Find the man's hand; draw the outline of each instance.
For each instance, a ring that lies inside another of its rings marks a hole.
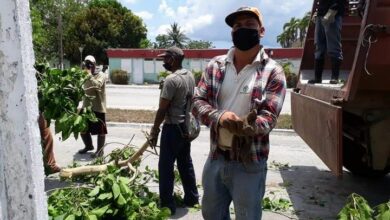
[[[317,11],[315,11],[312,16],[311,18],[311,22],[315,23],[316,21],[317,15]]]
[[[322,19],[322,24],[325,26],[330,24],[334,22],[335,21],[335,17],[337,13],[337,11],[332,9],[329,9]]]
[[[242,128],[243,124],[243,122],[234,112],[230,112],[228,111],[224,113],[223,114],[219,120],[219,125],[228,130],[232,133],[235,134],[239,132]]]
[[[158,139],[159,133],[160,133],[160,129],[157,127],[158,128],[153,127],[152,128],[149,135],[149,139],[150,145],[152,148],[156,147]]]

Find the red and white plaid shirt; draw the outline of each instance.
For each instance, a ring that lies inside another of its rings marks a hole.
[[[257,109],[258,116],[256,122],[258,135],[254,137],[253,143],[251,147],[252,156],[252,160],[258,160],[261,158],[268,158],[269,150],[269,133],[275,126],[285,98],[286,90],[286,82],[283,68],[266,54],[263,48],[259,52],[260,58],[260,62],[255,62],[257,74],[251,97],[251,109]],[[204,124],[210,127],[210,157],[216,159],[216,153],[218,137],[218,122],[220,117],[226,110],[219,108],[218,103],[219,94],[225,74],[225,67],[228,62],[227,55],[222,55],[212,59],[208,64],[195,91],[194,98],[194,107],[192,113]]]

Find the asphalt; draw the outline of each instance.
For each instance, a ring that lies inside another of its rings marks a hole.
[[[271,149],[268,161],[268,169],[266,185],[266,197],[273,199],[284,198],[292,202],[290,210],[282,212],[263,211],[263,220],[308,219],[319,220],[336,219],[337,214],[343,206],[348,196],[354,192],[364,196],[372,206],[388,201],[390,197],[390,175],[379,179],[370,179],[353,176],[345,170],[342,178],[336,178],[318,157],[293,130],[276,129],[271,132]],[[131,139],[131,145],[140,146],[145,142],[143,131],[149,131],[152,124],[124,123],[117,123],[109,122],[105,151],[106,155],[112,150],[123,145],[117,143],[127,144]],[[74,161],[85,164],[91,161],[90,154],[81,155],[76,152],[84,146],[80,139],[76,140],[72,137],[65,141],[61,141],[60,135],[56,134],[54,139],[56,160],[61,167],[66,167]],[[192,144],[191,152],[198,185],[201,183],[202,169],[208,155],[209,145],[209,131],[207,127],[202,126],[201,134]],[[176,214],[169,219],[195,220],[202,219],[201,212],[179,207]],[[46,190],[66,186],[66,182],[60,182],[55,174],[46,179],[45,184]],[[158,157],[151,155],[146,154],[141,166],[147,166],[157,170]],[[129,86],[107,85],[108,89],[113,88],[157,89],[155,85]],[[151,189],[157,191],[158,185],[150,185]],[[202,187],[199,193],[202,197]]]
[[[373,180],[355,177],[345,170],[343,179],[336,178],[322,162],[295,132],[288,130],[273,130],[270,135],[271,143],[271,149],[268,161],[268,169],[266,185],[266,197],[273,199],[284,198],[292,202],[292,206],[288,212],[273,212],[267,211],[263,212],[263,220],[304,219],[335,219],[339,211],[343,206],[348,195],[354,192],[362,195],[373,205],[387,201],[390,197],[390,175],[382,179]],[[131,145],[140,146],[145,142],[143,131],[149,131],[151,124],[108,123],[107,144],[105,148],[105,154],[118,147],[123,146],[119,143],[127,144],[131,139]],[[92,160],[89,154],[81,155],[76,152],[84,146],[80,139],[76,140],[72,137],[65,141],[61,141],[59,135],[55,135],[54,141],[56,158],[59,165],[64,168],[75,161],[84,165]],[[200,136],[192,142],[191,153],[198,185],[201,184],[202,169],[208,155],[209,145],[209,129],[203,126]],[[179,207],[176,214],[170,219],[202,219],[201,212]],[[46,190],[67,186],[66,182],[60,182],[55,174],[46,179]],[[157,169],[158,160],[157,156],[145,154],[142,166],[148,166],[153,169]],[[157,192],[158,186],[151,184],[151,189]],[[94,144],[97,141],[94,136]],[[202,195],[202,187],[199,194]]]

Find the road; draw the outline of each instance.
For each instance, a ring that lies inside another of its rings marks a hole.
[[[271,142],[271,150],[268,165],[269,169],[267,176],[266,197],[281,197],[290,200],[293,205],[293,209],[297,214],[290,212],[284,214],[294,219],[335,219],[338,212],[343,206],[348,195],[355,192],[365,197],[372,206],[385,202],[390,198],[390,174],[386,178],[370,180],[356,177],[345,171],[342,179],[338,179],[330,173],[328,169],[299,136],[292,132],[273,131],[270,136]],[[149,131],[150,125],[125,124],[111,123],[108,128],[106,153],[121,145],[115,143],[128,143],[131,138],[134,146],[140,146],[145,142],[142,130]],[[82,141],[71,138],[61,143],[57,134],[55,140],[55,152],[58,163],[63,167],[71,164],[73,160],[82,163],[88,163],[91,159],[89,154],[83,155],[77,154],[77,151],[83,147]],[[208,154],[209,146],[209,130],[203,127],[200,136],[192,142],[192,155],[198,184],[201,183],[201,173]],[[202,219],[200,211],[194,213],[182,208],[177,210],[176,215],[171,219]],[[264,212],[263,220],[281,220],[290,219],[283,215],[271,212]],[[147,165],[156,170],[158,158],[152,155],[148,157],[142,162],[143,166]],[[48,189],[64,185],[66,183],[48,177],[45,185]],[[278,164],[286,165],[286,169],[278,169]],[[158,186],[152,186],[156,191]],[[94,136],[94,144],[97,141]]]
[[[107,97],[107,106],[110,108],[131,109],[157,110],[160,91],[156,85],[137,86],[131,85],[123,85],[107,85],[106,91]],[[282,109],[281,114],[291,114],[291,98],[290,94],[291,90],[289,88],[286,94],[285,102]]]

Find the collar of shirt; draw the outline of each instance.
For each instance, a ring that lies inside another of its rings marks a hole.
[[[266,59],[268,59],[268,55],[265,52],[264,48],[261,45],[261,49],[260,49],[252,63],[253,64],[257,62],[260,63],[265,63]],[[228,63],[233,63],[234,55],[234,53],[235,47],[231,47],[233,48],[230,48],[227,54],[226,61]]]
[[[187,70],[183,68],[181,69],[176,70],[173,74],[187,75],[185,74],[187,74]]]

